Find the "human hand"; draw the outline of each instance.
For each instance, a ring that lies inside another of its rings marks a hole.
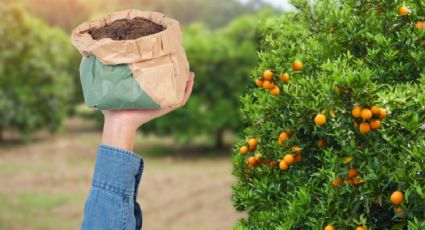
[[[104,126],[102,138],[102,144],[110,146],[116,147],[130,151],[133,151],[133,148],[136,135],[137,129],[144,124],[152,120],[165,115],[179,108],[184,106],[187,102],[191,94],[194,82],[195,74],[191,72],[186,87],[185,94],[179,106],[174,108],[168,108],[156,110],[128,110],[106,111],[102,111],[104,115]]]

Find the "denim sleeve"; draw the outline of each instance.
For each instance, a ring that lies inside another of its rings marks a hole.
[[[100,145],[98,150],[96,164],[93,177],[91,190],[85,204],[84,211],[84,219],[81,228],[83,230],[140,230],[142,227],[142,215],[140,206],[136,201],[137,193],[143,170],[144,162],[142,158],[130,152],[109,146]]]

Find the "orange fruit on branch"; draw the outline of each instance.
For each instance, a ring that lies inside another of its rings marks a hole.
[[[371,121],[370,124],[371,128],[374,129],[380,129],[381,127],[381,121],[377,119],[375,119]]]
[[[390,198],[392,203],[397,206],[401,204],[404,199],[404,197],[403,193],[399,191],[396,191],[392,193]]]
[[[295,60],[292,65],[292,69],[295,71],[301,71],[303,68],[303,63],[299,60]]]
[[[370,133],[371,129],[371,128],[370,124],[366,122],[362,122],[359,127],[360,131],[360,133],[365,134],[366,134]]]
[[[375,115],[379,116],[380,112],[380,108],[375,105],[374,105],[370,107],[370,109],[373,115]]]
[[[293,155],[289,154],[286,154],[283,159],[283,163],[284,162],[288,165],[289,165],[293,164],[295,159],[294,159]]]
[[[407,16],[411,13],[410,9],[404,6],[403,6],[399,8],[399,15],[402,16]]]
[[[361,112],[362,110],[360,106],[355,106],[354,108],[353,106],[352,112],[352,116],[355,118],[360,118],[361,116]]]
[[[365,230],[367,229],[363,226],[358,226],[357,225],[356,230]]]
[[[272,168],[276,167],[276,161],[272,161],[269,163],[269,167]]]
[[[250,148],[251,149],[255,149],[257,147],[258,141],[254,138],[250,139],[249,138],[248,144]]]
[[[247,154],[249,151],[248,147],[244,146],[240,148],[240,153],[243,155]]]
[[[290,75],[287,73],[285,73],[281,75],[279,79],[280,79],[280,81],[284,83],[288,83],[290,79]]]
[[[326,124],[326,116],[323,114],[318,114],[314,119],[314,123],[319,126],[322,126]]]
[[[256,167],[258,163],[256,159],[254,158],[256,157],[251,156],[250,158],[249,156],[247,163],[248,161],[248,165],[252,167]]]
[[[425,29],[425,22],[424,21],[420,21],[416,23],[416,28],[419,29]]]
[[[272,80],[273,76],[273,72],[270,70],[266,70],[265,72],[264,70],[263,77],[265,80]]]
[[[274,86],[273,89],[270,90],[270,94],[273,96],[276,96],[280,94],[280,88],[278,86]]]
[[[265,89],[272,89],[274,87],[274,83],[270,82],[272,81],[267,80],[266,79],[263,83],[262,87]]]
[[[263,81],[259,79],[255,79],[257,80],[255,82],[258,87],[261,88],[263,87]]]
[[[335,230],[335,227],[331,225],[327,225],[324,229],[325,230]]]
[[[285,171],[289,170],[289,166],[283,161],[282,160],[279,164],[279,168],[284,171]]]
[[[371,110],[369,109],[363,109],[361,112],[361,118],[365,120],[369,120],[371,119],[373,115]]]
[[[288,133],[286,132],[282,132],[281,134],[280,132],[279,139],[281,139],[282,141],[286,141],[288,138]]]

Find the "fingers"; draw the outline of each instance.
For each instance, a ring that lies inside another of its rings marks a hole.
[[[195,75],[192,71],[189,76],[189,79],[186,86],[185,93],[185,94],[180,104],[181,107],[185,105],[190,97],[193,89]]]

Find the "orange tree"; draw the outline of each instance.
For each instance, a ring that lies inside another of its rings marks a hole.
[[[233,204],[240,211],[248,211],[249,217],[238,222],[234,229],[425,229],[425,92],[425,53],[424,4],[419,1],[346,0],[338,1],[327,0],[317,1],[297,0],[292,2],[300,10],[296,13],[266,20],[258,31],[262,36],[259,55],[260,62],[252,75],[252,84],[247,94],[242,97],[242,112],[246,127],[240,136],[234,151],[234,175],[239,179],[234,186]]]

